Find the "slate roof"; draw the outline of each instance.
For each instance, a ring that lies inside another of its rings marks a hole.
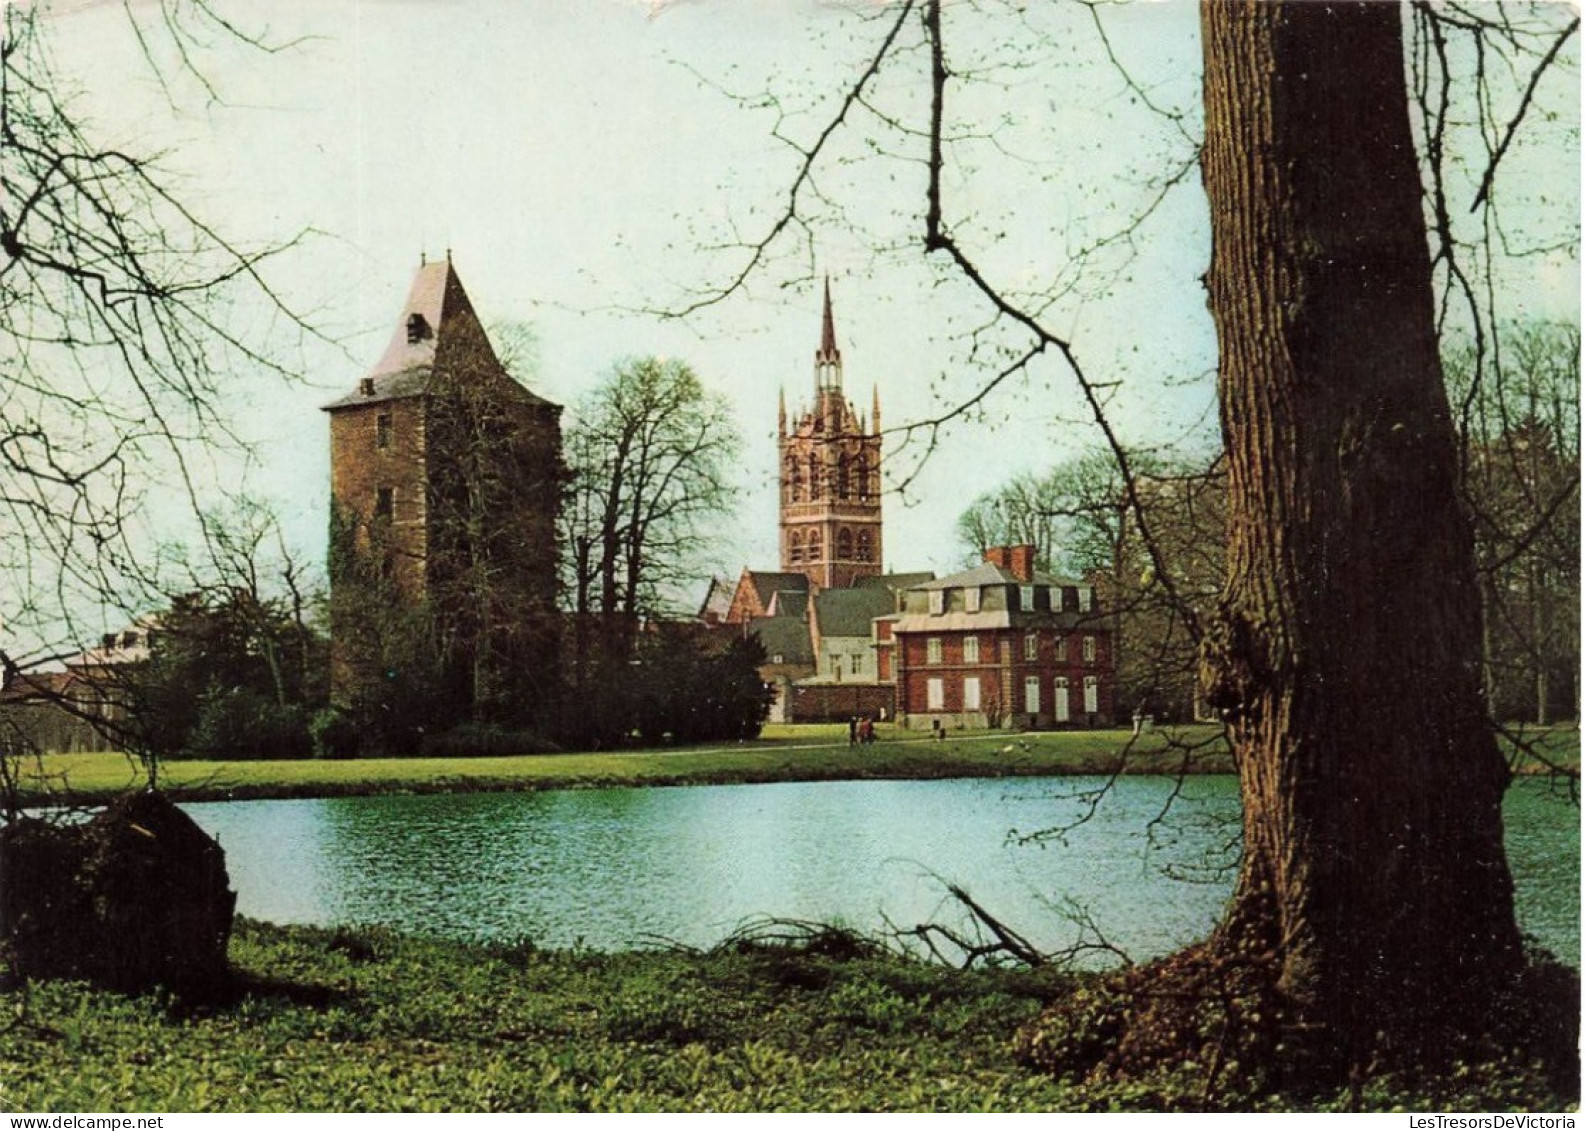
[[[868,586],[851,588],[822,590],[815,598],[815,613],[823,637],[871,637],[871,620],[896,612],[896,598],[893,589],[879,586]]]
[[[765,651],[767,663],[775,662],[773,657],[780,656],[782,665],[813,665],[814,657],[807,624],[800,618],[781,616],[756,618],[748,622],[748,632],[758,637]]]
[[[779,592],[786,591],[807,593],[809,586],[809,579],[803,573],[787,573],[755,571],[749,570],[747,573],[761,607],[768,608],[773,597]]]
[[[781,617],[794,617],[802,620],[806,619],[808,607],[809,595],[808,590],[791,590],[784,589],[774,592],[771,603],[766,606],[769,615]]]

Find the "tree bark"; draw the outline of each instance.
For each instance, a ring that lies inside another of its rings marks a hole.
[[[1229,468],[1229,566],[1221,607],[1203,658],[1212,701],[1229,721],[1244,803],[1244,859],[1233,902],[1213,944],[1258,951],[1274,958],[1283,990],[1306,1023],[1356,1065],[1380,1032],[1435,1019],[1471,1018],[1522,960],[1499,810],[1508,775],[1486,716],[1481,685],[1481,622],[1472,537],[1455,492],[1455,440],[1440,369],[1421,190],[1408,114],[1399,5],[1243,2],[1203,5],[1206,129],[1204,181],[1212,212],[1213,252],[1207,287],[1220,342],[1219,397]]]

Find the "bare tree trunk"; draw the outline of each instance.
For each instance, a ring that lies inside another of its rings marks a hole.
[[[1472,539],[1455,494],[1455,442],[1440,371],[1421,192],[1407,108],[1399,5],[1264,2],[1204,4],[1206,136],[1203,176],[1212,211],[1213,257],[1207,283],[1220,343],[1219,395],[1230,475],[1228,580],[1205,654],[1213,701],[1228,720],[1241,778],[1245,840],[1241,877],[1216,943],[1273,956],[1281,988],[1319,1038],[1358,1064],[1379,1031],[1479,1015],[1489,989],[1516,969],[1521,958],[1499,810],[1508,775],[1486,717],[1481,689],[1481,623]]]

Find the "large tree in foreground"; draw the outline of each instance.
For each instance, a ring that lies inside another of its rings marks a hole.
[[[1458,497],[1456,444],[1438,357],[1438,311],[1408,96],[1400,4],[1225,1],[1202,6],[1204,142],[1199,152],[1211,215],[1212,263],[1205,280],[1219,339],[1219,414],[1227,457],[1227,580],[1213,615],[1202,615],[1162,561],[1163,543],[1107,407],[1109,381],[1085,368],[1050,311],[1058,295],[1029,296],[1007,281],[997,245],[956,197],[962,167],[953,155],[973,137],[953,102],[975,72],[972,57],[954,70],[944,28],[968,20],[959,9],[928,0],[918,5],[932,94],[927,126],[876,114],[925,150],[924,248],[983,298],[998,328],[1027,336],[1028,346],[955,411],[967,412],[1000,381],[1054,355],[1071,373],[1112,455],[1152,573],[1200,646],[1209,697],[1226,719],[1241,778],[1244,821],[1242,873],[1221,924],[1203,944],[1074,993],[1024,1034],[1030,1057],[1062,1074],[1192,1079],[1200,1104],[1294,1084],[1333,1082],[1493,1047],[1465,1043],[1501,1032],[1504,1000],[1546,1004],[1520,987],[1527,975],[1504,853],[1500,806],[1507,779],[1482,696],[1479,599],[1471,532]],[[887,9],[887,34],[829,125],[806,149],[781,220],[751,252],[750,271],[801,216],[806,183],[846,111],[879,98],[874,76],[906,49],[914,4]],[[1577,20],[1553,38],[1488,164],[1478,206],[1541,77],[1577,28]],[[1577,1010],[1577,982],[1553,996],[1549,1050],[1567,1056],[1566,1019]],[[1130,94],[1185,133],[1185,116],[1159,106],[1112,55]],[[1448,272],[1463,272],[1441,222],[1438,253]],[[1429,166],[1439,171],[1446,138],[1438,131]],[[1431,200],[1439,221],[1445,212],[1446,179]],[[1494,35],[1515,34],[1501,11]]]
[[[1480,612],[1471,534],[1458,502],[1454,435],[1438,357],[1429,254],[1406,94],[1399,6],[1244,2],[1203,7],[1206,128],[1203,175],[1212,213],[1213,255],[1207,282],[1220,345],[1219,392],[1229,471],[1229,580],[1205,649],[1214,702],[1226,715],[1241,778],[1246,846],[1236,893],[1213,946],[1268,955],[1301,1029],[1363,1066],[1380,1035],[1405,1037],[1440,1020],[1462,1029],[1481,1020],[1522,959],[1499,810],[1508,775],[1487,721],[1481,686]]]

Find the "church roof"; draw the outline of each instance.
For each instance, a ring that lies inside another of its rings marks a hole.
[[[746,574],[753,587],[761,608],[769,608],[773,597],[780,591],[808,592],[809,580],[805,574],[758,571],[747,570]]]

